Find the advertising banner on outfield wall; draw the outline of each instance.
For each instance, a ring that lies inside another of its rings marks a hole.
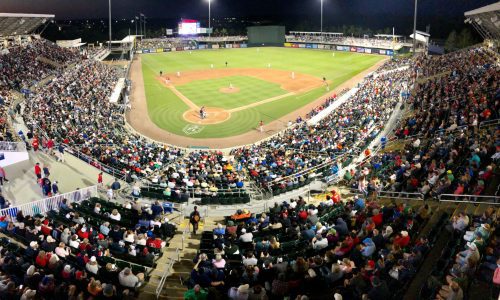
[[[232,44],[227,44],[226,43],[225,48],[229,48],[227,49],[232,48]]]
[[[233,48],[240,48],[240,44],[233,44]]]
[[[321,44],[316,46],[318,47],[316,48],[321,49],[326,49],[325,45],[326,47],[326,45]]]
[[[299,44],[299,48],[306,48],[306,44]]]
[[[350,50],[352,52],[356,52],[357,50],[357,48],[355,47],[351,47]]]
[[[358,53],[364,53],[364,51],[365,53],[364,48],[358,47],[357,50]]]
[[[372,53],[372,49],[366,48],[365,51],[365,53]]]
[[[206,49],[206,45],[204,44],[200,44],[199,46],[198,44],[198,49],[203,50],[201,49]]]
[[[143,53],[150,53],[150,49],[143,49],[143,51],[142,49]]]
[[[392,56],[394,55],[394,51],[392,50],[387,50],[386,53],[387,55]]]
[[[213,44],[212,47],[212,49],[219,49],[220,48],[218,44]]]
[[[284,43],[284,47],[292,47],[293,44],[291,43]]]
[[[240,47],[243,48],[248,48],[248,45],[246,44],[240,44]]]
[[[157,53],[162,53],[163,51],[163,49],[161,48],[159,48],[154,51]]]
[[[386,51],[381,49],[379,51],[380,54],[385,55],[386,53]]]
[[[171,49],[169,48],[165,48],[164,47],[163,52],[171,52]]]

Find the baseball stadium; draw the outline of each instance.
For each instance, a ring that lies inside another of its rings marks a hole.
[[[500,299],[500,187],[499,180],[500,138],[499,72],[500,2],[440,0],[432,1],[363,0],[271,1],[122,1],[2,0],[0,12],[0,299],[43,300],[47,299],[324,300]]]

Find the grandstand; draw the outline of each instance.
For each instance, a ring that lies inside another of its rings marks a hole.
[[[338,86],[324,94],[310,110],[256,143],[224,149],[189,149],[170,143],[170,132],[161,142],[141,134],[129,122],[130,118],[150,118],[132,114],[130,99],[139,84],[132,81],[131,68],[142,56],[185,51],[197,59],[195,50],[225,48],[215,55],[247,43],[248,36],[210,36],[143,39],[132,34],[104,48],[82,48],[81,39],[54,44],[38,34],[54,15],[0,14],[0,186],[0,299],[109,299],[498,299],[500,186],[498,165],[500,157],[498,65],[498,3],[465,13],[466,23],[472,23],[486,42],[437,57],[421,53],[413,57],[394,57],[381,63],[355,81]],[[390,56],[411,46],[402,36],[388,35],[360,38],[344,36],[340,33],[289,31],[283,48],[310,48],[340,56],[347,52]],[[154,88],[173,89],[160,74]],[[117,60],[103,61],[110,54]]]

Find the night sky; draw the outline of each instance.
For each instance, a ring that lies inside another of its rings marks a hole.
[[[212,0],[212,11],[215,16],[283,16],[300,15],[319,16],[320,0]],[[55,14],[57,19],[74,19],[94,17],[106,17],[108,1],[104,0],[0,0],[0,12],[48,13]],[[207,12],[208,0],[113,0],[113,13],[116,17],[125,18],[132,17],[140,11],[153,18],[193,17],[204,16]],[[413,0],[324,0],[324,12],[325,18],[334,18],[340,15],[355,18],[370,14],[399,15],[413,15]],[[495,0],[419,0],[419,14],[431,16],[460,16],[465,11],[496,2]]]
[[[324,28],[337,28],[344,25],[353,25],[375,30],[396,27],[396,34],[411,34],[413,26],[413,0],[324,0]],[[212,0],[212,14],[213,18],[232,17],[247,17],[253,20],[262,20],[280,25],[286,25],[287,30],[306,30],[310,31],[319,30],[320,18],[320,0]],[[150,26],[158,25],[162,27],[173,28],[181,18],[199,19],[203,26],[207,26],[208,0],[112,0],[112,13],[114,19],[130,19],[142,12],[148,17]],[[459,31],[465,27],[463,12],[496,2],[496,0],[419,0],[417,29],[425,31],[430,24],[431,36],[445,38],[451,30]],[[73,19],[108,18],[108,0],[0,0],[0,12],[41,13],[56,14],[56,20]]]

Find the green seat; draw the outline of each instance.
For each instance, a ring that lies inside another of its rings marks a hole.
[[[127,262],[119,260],[116,260],[116,266],[121,269],[127,268],[131,268],[131,264]]]

